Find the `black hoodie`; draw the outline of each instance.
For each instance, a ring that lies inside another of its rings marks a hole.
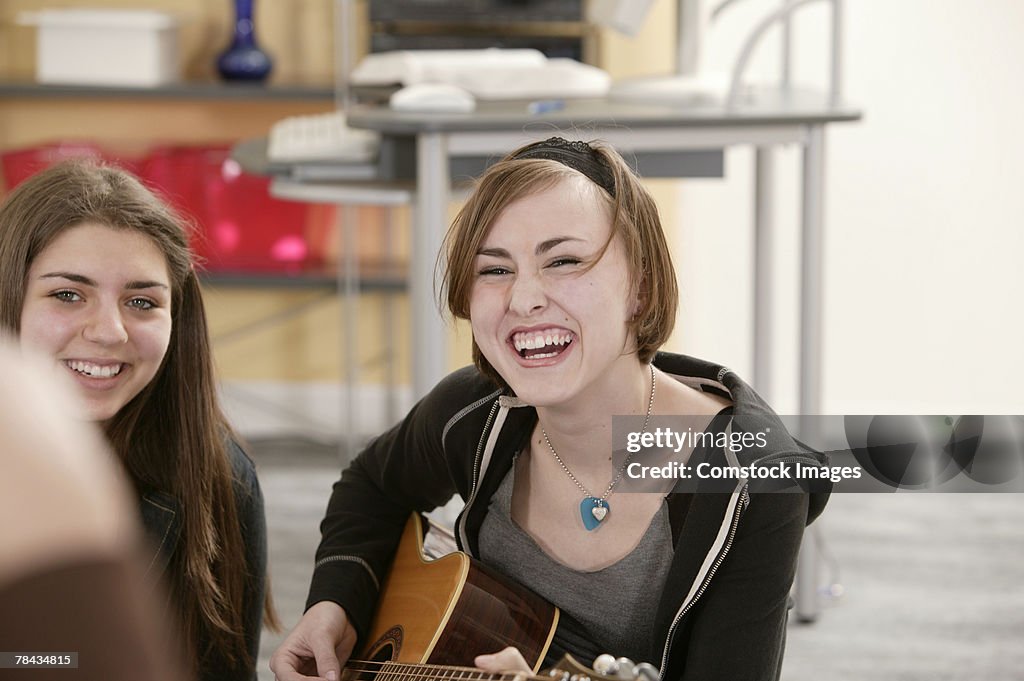
[[[410,512],[433,510],[458,493],[466,503],[455,528],[460,549],[478,558],[478,535],[491,498],[535,427],[536,411],[500,389],[471,366],[444,378],[399,424],[370,443],[336,482],[321,529],[322,535],[307,606],[326,600],[341,604],[362,638],[368,631],[378,594]],[[655,620],[656,640],[651,642],[651,655],[665,679],[701,680],[777,680],[781,669],[789,595],[804,527],[821,513],[831,489],[826,481],[813,493],[752,493],[747,479],[733,480],[727,492],[668,495],[668,505],[675,552]],[[736,455],[741,466],[766,456],[816,466],[824,465],[824,456],[799,444],[755,391],[727,368],[686,356],[659,352],[654,361],[655,367],[694,388],[723,395],[731,400],[733,417],[748,417],[773,424],[767,447]]]

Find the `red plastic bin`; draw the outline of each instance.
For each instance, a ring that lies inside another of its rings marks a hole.
[[[215,272],[296,272],[317,263],[305,237],[310,210],[306,204],[281,201],[269,196],[269,179],[244,173],[236,162],[231,159],[229,145],[206,145],[202,146],[170,146],[156,148],[148,154],[142,165],[142,177],[180,211],[195,221],[198,231],[193,240],[193,248],[205,261],[205,269]]]
[[[193,223],[192,246],[208,271],[247,273],[296,273],[322,264],[323,256],[319,248],[311,248],[306,232],[314,232],[327,215],[303,203],[282,201],[269,196],[269,179],[244,173],[236,162],[230,159],[230,144],[170,145],[154,147],[141,159],[117,157],[93,142],[66,141],[12,150],[0,154],[6,188],[11,189],[34,174],[63,159],[84,156],[116,164],[132,172]]]

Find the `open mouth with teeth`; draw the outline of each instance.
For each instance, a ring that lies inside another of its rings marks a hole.
[[[541,331],[518,333],[513,334],[510,340],[516,352],[524,359],[543,359],[555,357],[564,352],[574,341],[574,333],[561,329],[550,329]]]
[[[118,375],[122,370],[125,364],[119,363],[103,365],[83,361],[71,360],[63,362],[68,368],[77,373],[93,378],[111,378]]]

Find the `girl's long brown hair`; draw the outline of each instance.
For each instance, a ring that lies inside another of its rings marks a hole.
[[[168,570],[168,585],[182,630],[182,642],[197,660],[210,650],[197,650],[198,642],[204,639],[230,663],[252,664],[243,636],[244,588],[248,573],[227,443],[234,436],[219,406],[205,311],[183,221],[133,177],[120,169],[74,159],[45,170],[17,187],[0,210],[0,326],[18,335],[28,271],[34,259],[65,229],[88,222],[143,233],[152,239],[166,258],[172,288],[170,344],[161,366],[152,382],[105,424],[107,435],[137,489],[153,488],[174,495],[184,511],[181,541]],[[263,619],[272,627],[278,626],[267,585]]]

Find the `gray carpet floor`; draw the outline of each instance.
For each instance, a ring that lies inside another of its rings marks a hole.
[[[790,623],[783,680],[1000,681],[1024,679],[1024,494],[844,494],[834,495],[824,516],[807,536],[820,546],[821,608],[813,624]],[[272,581],[276,603],[286,627],[292,627],[301,616],[319,534],[319,522],[338,471],[335,450],[317,445],[281,441],[256,443],[252,447],[266,499]],[[261,681],[272,681],[267,660],[285,634],[263,633],[259,671]]]

